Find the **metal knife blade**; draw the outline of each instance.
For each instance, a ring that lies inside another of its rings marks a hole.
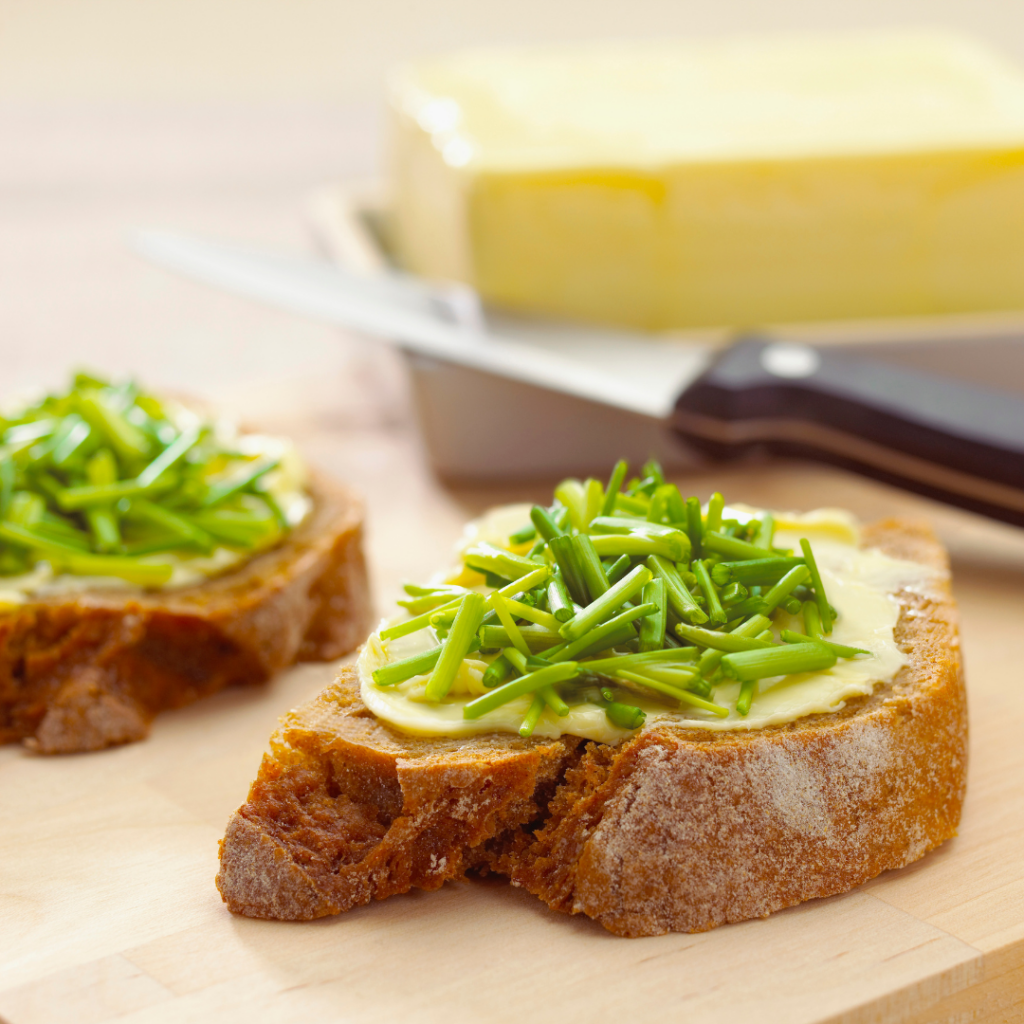
[[[449,302],[446,292],[409,275],[392,272],[365,277],[313,258],[267,252],[160,231],[141,231],[132,239],[135,250],[150,260],[186,276],[268,304],[382,339],[414,352],[660,419],[669,418],[679,394],[708,366],[709,349],[699,346],[665,346],[639,336],[570,328],[545,331],[543,345],[499,331],[484,322],[461,324],[444,319],[440,310]]]

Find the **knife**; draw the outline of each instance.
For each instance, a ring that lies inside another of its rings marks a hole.
[[[490,323],[466,287],[445,289],[393,270],[366,276],[343,270],[330,262],[147,230],[134,237],[135,250],[154,262],[191,278],[309,317],[390,341],[404,350],[651,417],[704,453],[730,459],[758,450],[825,461],[896,486],[1016,525],[1024,525],[1024,402],[1011,394],[846,353],[763,336],[743,335],[723,349],[653,340],[644,336],[588,329],[545,330],[542,345],[519,320],[515,332]]]

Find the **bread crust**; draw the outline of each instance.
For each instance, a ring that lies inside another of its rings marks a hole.
[[[350,668],[315,700],[286,716],[243,807],[233,817],[222,845],[218,886],[230,910],[251,916],[309,920],[414,887],[431,889],[476,869],[504,874],[560,912],[585,913],[619,936],[706,930],[723,923],[749,919],[812,898],[844,892],[888,869],[907,865],[956,833],[966,784],[967,722],[956,618],[945,552],[925,523],[888,519],[865,530],[864,545],[934,567],[937,574],[926,592],[900,592],[901,613],[894,636],[910,660],[893,681],[839,711],[749,733],[712,733],[658,722],[617,748],[564,736],[557,740],[526,740],[498,733],[465,741],[409,738],[373,718],[360,701],[357,674]]]
[[[365,637],[372,618],[362,542],[362,503],[352,492],[318,476],[311,484],[312,512],[282,543],[236,569],[195,586],[164,592],[89,592],[36,599],[0,616],[0,742],[20,740],[42,754],[88,751],[144,738],[156,713],[179,707],[231,685],[260,683],[296,660],[330,660],[350,651]]]

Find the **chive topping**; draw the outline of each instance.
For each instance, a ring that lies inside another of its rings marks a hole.
[[[759,679],[830,668],[838,658],[862,657],[869,653],[823,639],[834,619],[809,542],[802,541],[799,556],[774,546],[775,521],[770,512],[750,520],[728,514],[723,496],[715,491],[703,512],[696,496],[684,498],[653,461],[627,483],[628,465],[620,460],[605,487],[597,479],[562,481],[551,506],[532,505],[529,523],[496,544],[480,540],[463,551],[463,566],[481,574],[489,593],[448,584],[407,588],[401,603],[410,617],[379,632],[384,640],[431,628],[442,643],[419,655],[382,667],[373,674],[376,685],[385,686],[430,673],[425,696],[428,701],[448,698],[459,664],[474,650],[489,664],[483,675],[484,694],[462,704],[464,718],[471,721],[524,696],[530,703],[518,732],[531,737],[546,709],[563,718],[579,703],[598,703],[616,728],[637,729],[646,721],[645,701],[723,718],[731,714],[714,693],[724,678],[741,683],[734,713],[745,717],[757,703]],[[119,504],[123,524],[149,515],[181,544],[201,545],[204,531],[217,536],[206,518],[220,508],[168,509],[149,492]],[[23,543],[48,543],[67,554],[83,541],[73,533],[54,533],[37,502],[21,499],[13,486],[4,491],[5,471],[0,461],[0,504],[5,502]],[[128,484],[162,485],[193,457],[186,453],[160,470],[157,455]],[[37,444],[54,432],[52,425],[42,424],[18,443]],[[783,612],[803,615],[803,633],[787,629],[789,618],[773,622]],[[61,479],[50,485],[57,501],[67,489]],[[107,480],[90,478],[79,486],[103,486]],[[150,504],[165,510],[153,516]]]

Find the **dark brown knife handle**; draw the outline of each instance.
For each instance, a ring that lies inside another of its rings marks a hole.
[[[671,425],[694,447],[718,458],[736,457],[757,448],[776,454],[809,458],[842,466],[885,482],[1016,525],[1024,525],[1024,400],[1013,395],[832,350],[758,338],[737,340],[678,400]]]

